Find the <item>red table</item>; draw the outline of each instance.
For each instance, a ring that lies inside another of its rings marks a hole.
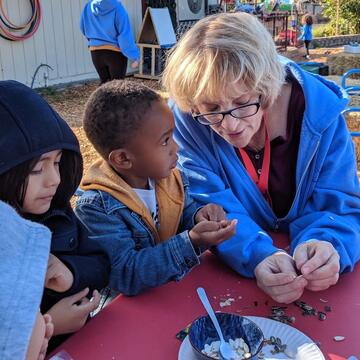
[[[180,342],[175,338],[175,334],[200,315],[205,313],[196,293],[196,288],[200,286],[205,288],[215,310],[237,313],[243,315],[270,316],[271,306],[278,305],[257,288],[255,280],[243,278],[222,263],[213,254],[209,253],[203,256],[201,265],[194,269],[179,283],[174,282],[133,297],[119,296],[82,329],[56,350],[65,350],[76,360],[106,359],[137,360],[163,360],[177,359]],[[292,304],[288,305],[286,313],[295,316],[296,320],[294,326],[314,340],[320,342],[320,347],[327,360],[343,360],[352,355],[360,356],[360,266],[356,266],[355,272],[342,275],[337,285],[323,292],[305,292],[301,300],[323,312],[325,304],[331,306],[332,311],[328,313],[326,321],[321,321],[315,316],[302,316],[299,308]],[[230,297],[235,299],[231,306],[221,308],[219,302]],[[345,340],[341,342],[335,342],[333,337],[337,335],[344,336]],[[280,236],[280,242],[285,239]],[[324,303],[320,299],[329,301]]]

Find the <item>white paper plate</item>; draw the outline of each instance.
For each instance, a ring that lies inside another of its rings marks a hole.
[[[265,338],[268,339],[272,336],[279,337],[283,344],[287,344],[289,350],[296,355],[295,360],[325,360],[325,358],[316,344],[307,336],[300,331],[293,327],[267,318],[251,316],[245,316],[249,319],[255,322],[262,330]],[[190,342],[188,336],[187,336],[182,343],[179,350],[178,360],[196,360],[193,354]],[[262,350],[265,356],[265,360],[280,359],[289,359],[286,355],[281,353],[274,355],[270,353],[274,346],[264,346]]]

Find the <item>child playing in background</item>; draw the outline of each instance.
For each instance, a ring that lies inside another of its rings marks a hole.
[[[78,221],[70,206],[70,199],[77,187],[82,176],[82,159],[76,137],[64,120],[37,94],[26,86],[14,81],[0,81],[0,199],[15,208],[22,217],[46,225],[52,232],[51,251],[49,266],[41,308],[42,312],[50,314],[53,320],[55,335],[70,333],[78,330],[84,325],[90,312],[98,306],[101,296],[95,289],[101,289],[107,285],[109,267],[106,257],[99,252],[95,252],[87,247],[87,233]],[[86,297],[91,295],[95,298],[92,302]]]
[[[115,80],[100,87],[91,96],[87,102],[84,117],[84,128],[88,138],[102,158],[93,164],[83,179],[81,186],[85,191],[77,203],[75,212],[90,233],[89,240],[107,253],[111,263],[110,287],[127,295],[134,295],[148,288],[159,286],[173,280],[179,280],[198,264],[201,252],[207,248],[218,244],[235,234],[236,221],[226,221],[225,213],[221,207],[212,203],[198,210],[188,191],[188,182],[176,167],[178,147],[173,138],[174,122],[172,114],[165,101],[156,92],[145,86],[132,82]]]
[[[51,236],[50,231],[45,227],[23,219],[11,207],[0,201],[0,248],[0,271],[1,275],[0,290],[1,294],[0,301],[0,359],[5,360],[23,359],[30,360],[44,360],[48,342],[53,332],[53,326],[50,315],[41,315],[39,308],[43,291],[45,274],[48,260]]]
[[[134,41],[131,26],[128,15],[124,7],[119,0],[89,0],[85,6],[81,15],[80,26],[82,32],[88,40],[92,61],[100,78],[101,83],[115,79],[121,79],[125,78],[127,68],[128,58],[132,61],[131,66],[134,70],[138,65],[140,56],[140,52]]]
[[[312,36],[312,31],[313,17],[309,14],[305,14],[302,19],[302,25],[303,23],[301,37],[300,35],[299,40],[303,40],[305,45],[306,53],[305,57],[306,59],[310,59],[310,57],[309,50],[313,35]]]

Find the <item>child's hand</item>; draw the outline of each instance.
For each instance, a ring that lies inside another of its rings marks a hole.
[[[54,330],[54,324],[53,324],[51,316],[48,314],[44,314],[43,317],[45,325],[45,333],[44,338],[39,355],[38,360],[43,360],[45,359],[49,341],[53,334]]]
[[[216,204],[208,204],[202,208],[196,213],[195,218],[195,222],[198,223],[205,220],[210,221],[214,221],[218,222],[224,220],[226,220],[226,214],[222,207]]]
[[[189,232],[189,236],[194,246],[205,246],[209,247],[217,245],[231,237],[235,234],[237,221],[236,219],[231,221],[223,220],[218,222],[214,221],[202,221],[193,227]]]
[[[68,297],[64,298],[49,309],[48,313],[52,317],[54,325],[54,335],[72,333],[78,331],[85,323],[90,313],[96,309],[99,306],[101,297],[98,291],[94,290],[92,299],[90,301],[86,296],[90,290],[87,288],[78,293]]]
[[[66,265],[62,262],[54,255],[50,254],[48,264],[47,271],[45,279],[45,288],[47,288],[59,292],[64,292],[70,289],[72,285],[74,280],[72,272],[68,269]]]
[[[131,63],[131,67],[132,69],[136,69],[139,65],[138,61],[134,60],[136,61],[134,61]]]

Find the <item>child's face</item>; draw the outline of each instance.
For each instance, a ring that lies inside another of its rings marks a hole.
[[[176,167],[178,157],[177,154],[178,146],[173,139],[174,121],[172,113],[164,100],[154,102],[149,110],[144,115],[144,122],[135,135],[128,143],[126,147],[131,153],[133,157],[131,170],[134,176],[145,178],[160,179],[164,178],[170,175],[172,169]]]
[[[61,158],[61,150],[55,150],[50,152],[43,154],[28,176],[28,182],[24,200],[22,210],[25,213],[37,215],[43,214],[49,210],[52,200],[56,192],[61,179],[59,169],[59,165]]]

